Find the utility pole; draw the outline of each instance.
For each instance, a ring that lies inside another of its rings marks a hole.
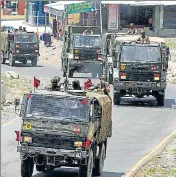
[[[39,21],[39,10],[37,13],[37,33],[38,35],[38,31]]]

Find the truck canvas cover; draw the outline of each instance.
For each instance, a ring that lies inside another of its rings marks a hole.
[[[105,137],[108,137],[109,128],[109,124],[112,120],[112,102],[110,98],[106,95],[97,93],[98,92],[87,92],[86,96],[89,98],[96,98],[98,101],[102,108],[102,112],[101,127],[99,135],[98,133],[97,141],[101,141],[105,139],[107,138]]]

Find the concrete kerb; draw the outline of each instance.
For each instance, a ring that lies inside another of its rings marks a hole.
[[[143,166],[145,166],[153,157],[158,155],[162,153],[162,152],[169,143],[175,138],[176,138],[176,129],[174,132],[167,137],[156,147],[148,154],[141,159],[126,175],[123,176],[126,177],[135,177],[135,176]]]

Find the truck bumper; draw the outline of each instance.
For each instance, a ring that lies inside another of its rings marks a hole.
[[[13,57],[22,61],[25,60],[32,60],[34,57],[38,57],[40,55],[38,54],[13,54]]]
[[[166,82],[147,82],[131,81],[117,81],[119,82],[114,82],[114,92],[120,92],[120,90],[126,90],[130,89],[134,90],[138,88],[142,88],[148,90],[157,91],[164,90],[166,87]]]
[[[29,154],[39,154],[49,156],[60,156],[64,157],[65,156],[77,159],[83,159],[87,158],[88,154],[87,151],[83,151],[79,149],[73,150],[58,149],[50,148],[39,147],[31,146],[24,146],[18,145],[17,148],[17,152],[19,152]]]

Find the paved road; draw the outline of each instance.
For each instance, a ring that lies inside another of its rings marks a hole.
[[[176,86],[168,85],[166,96],[166,103],[165,107],[161,108],[154,106],[156,100],[148,99],[149,105],[144,104],[138,100],[133,100],[133,104],[128,104],[128,100],[121,106],[113,106],[113,137],[109,140],[108,147],[107,158],[105,162],[105,166],[104,171],[102,177],[120,177],[130,170],[133,165],[145,155],[148,153],[168,135],[176,129],[176,109],[172,109],[171,105],[175,104],[176,98]],[[2,169],[2,177],[9,177],[20,176],[20,164],[19,155],[16,151],[16,146],[14,129],[15,130],[19,129],[20,125],[20,119],[2,127]],[[16,67],[12,68],[6,65],[2,67],[2,72],[9,70],[13,70],[21,74],[28,76],[34,76],[42,77],[59,75],[60,71],[57,67],[44,65],[40,67]],[[59,169],[49,174],[45,174],[34,172],[34,177],[54,177],[58,176],[73,177],[77,177],[77,169]]]

